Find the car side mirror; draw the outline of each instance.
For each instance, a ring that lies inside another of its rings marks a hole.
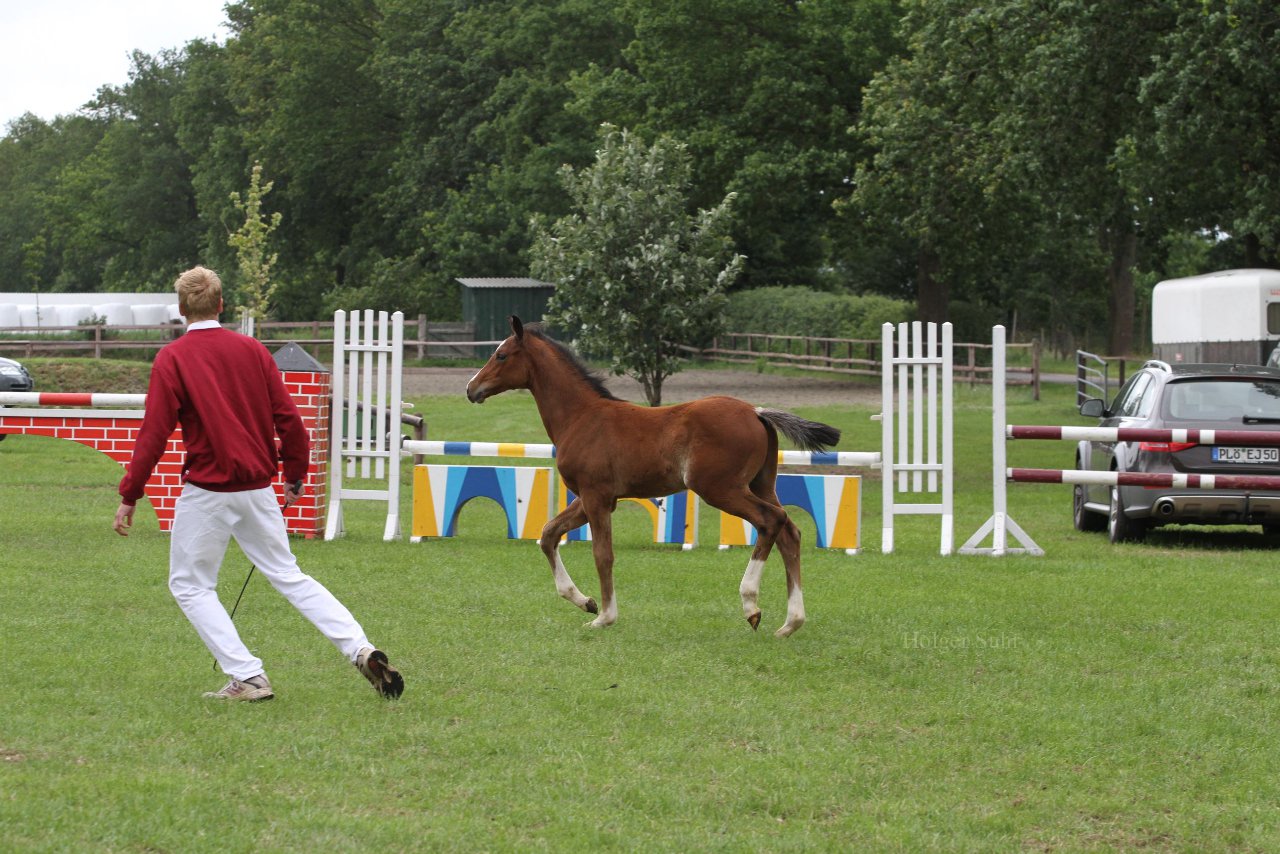
[[[1094,418],[1100,418],[1106,416],[1107,413],[1104,401],[1100,399],[1087,399],[1079,405],[1079,411],[1082,416]]]

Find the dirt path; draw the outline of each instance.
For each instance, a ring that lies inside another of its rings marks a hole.
[[[675,403],[717,394],[727,394],[758,404],[785,408],[838,403],[876,405],[880,399],[880,387],[873,382],[822,376],[785,376],[747,371],[707,370],[692,369],[680,372],[668,378],[663,385],[663,403]],[[406,398],[434,395],[461,395],[475,368],[405,368],[402,391]],[[623,399],[643,404],[644,396],[639,384],[628,377],[609,377],[606,383],[613,394]]]

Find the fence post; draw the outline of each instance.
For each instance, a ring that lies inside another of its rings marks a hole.
[[[1041,348],[1039,338],[1032,341],[1032,364],[1033,400],[1038,402],[1041,398],[1040,389],[1040,370]]]
[[[421,361],[424,357],[425,342],[427,337],[427,318],[425,313],[420,313],[418,317],[417,348],[417,358]]]
[[[992,418],[993,514],[959,549],[960,554],[989,554],[997,557],[1012,553],[1043,555],[1043,551],[1008,514],[1007,505],[1006,448],[1005,426],[1006,422],[1006,396],[1005,329],[1001,324],[992,328],[993,363],[992,368]],[[1021,547],[1008,548],[1008,537],[1011,533]],[[989,548],[978,547],[990,533],[993,545]]]

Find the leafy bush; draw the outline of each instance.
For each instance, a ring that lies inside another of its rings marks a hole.
[[[822,292],[803,286],[770,286],[737,292],[730,295],[726,313],[725,331],[879,340],[883,322],[897,323],[912,320],[914,307],[908,302],[878,295],[845,295]]]
[[[96,334],[94,327],[101,326],[106,326],[108,319],[104,316],[93,314],[88,317],[83,319],[78,322],[77,326],[82,328],[79,335],[86,340],[95,340]],[[114,333],[104,329],[101,337],[104,339],[114,337]]]

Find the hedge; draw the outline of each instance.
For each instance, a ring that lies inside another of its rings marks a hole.
[[[730,294],[726,311],[725,332],[749,332],[820,337],[880,340],[882,323],[889,322],[896,323],[913,319],[914,307],[910,302],[877,295],[846,295],[817,291],[805,286],[773,286],[751,289]]]

